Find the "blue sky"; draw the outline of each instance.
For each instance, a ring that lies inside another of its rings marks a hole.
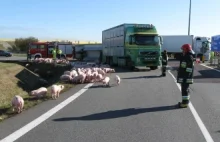
[[[189,0],[105,0],[47,0],[2,0],[0,7],[0,38],[12,38],[32,36],[38,37],[40,39],[48,39],[52,38],[65,39],[80,40],[101,41],[102,30],[124,23],[153,23],[157,28],[160,35],[184,35],[188,34],[188,18]],[[220,0],[192,0],[191,34],[202,36],[211,36],[220,34],[220,20],[219,16],[220,10]]]

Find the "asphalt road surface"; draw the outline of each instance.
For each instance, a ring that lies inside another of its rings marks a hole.
[[[206,142],[205,138],[208,134],[203,134],[197,121],[189,108],[183,109],[178,109],[176,103],[181,100],[181,94],[172,76],[168,72],[166,77],[159,77],[160,69],[153,71],[127,72],[120,72],[116,73],[123,79],[119,86],[115,86],[113,80],[114,74],[109,75],[112,79],[111,83],[111,87],[101,87],[100,84],[94,84],[92,87],[84,89],[85,92],[81,95],[77,94],[79,97],[75,99],[66,106],[50,117],[46,114],[49,118],[44,121],[40,119],[36,121],[43,121],[34,128],[29,131],[27,128],[22,131],[17,131],[16,136],[20,135],[16,142],[37,142],[41,141],[50,142],[125,142]],[[191,87],[191,101],[202,121],[213,139],[216,142],[220,141],[220,94],[219,96],[220,89],[218,81],[211,82],[214,73],[220,77],[220,73],[198,66],[198,73],[208,78],[197,78],[195,83]],[[83,88],[85,85],[79,85],[67,92],[62,94],[58,100],[52,100],[43,103],[33,108],[23,112],[15,117],[9,119],[0,124],[0,139],[4,138],[41,115]],[[169,65],[175,68],[178,62],[173,62]],[[200,73],[199,70],[207,70],[208,74]],[[175,71],[171,71],[175,75]]]

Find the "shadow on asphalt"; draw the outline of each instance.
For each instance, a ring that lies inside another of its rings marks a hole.
[[[116,67],[115,69],[116,73],[121,73],[134,72],[142,72],[151,71],[151,70],[147,68],[143,69],[137,69],[137,68],[133,70],[125,69],[127,68]]]
[[[97,85],[89,87],[88,89],[97,88],[109,88],[117,86],[116,84],[110,84],[109,86],[105,86],[101,84],[102,85]]]
[[[208,69],[206,70],[199,70],[198,73],[202,74],[200,75],[194,76],[194,79],[198,79],[211,78],[220,78],[220,76],[219,72],[213,71],[215,70]]]
[[[147,78],[160,78],[162,76],[158,75],[160,76],[142,76],[134,77],[122,78],[123,79],[134,79]]]
[[[220,74],[218,72],[216,73],[211,72],[211,74],[209,70],[203,70],[197,71],[199,70],[194,70],[194,74],[193,79],[194,79],[194,83],[220,83]],[[173,70],[171,70],[171,73],[175,76],[173,77],[177,78],[177,71]],[[207,73],[208,72],[210,73]]]
[[[94,120],[98,120],[111,119],[123,117],[126,117],[143,113],[151,112],[166,111],[170,110],[179,109],[177,105],[177,104],[175,105],[168,106],[164,106],[149,108],[133,108],[118,110],[103,112],[89,115],[85,116],[77,117],[68,117],[53,119],[53,121],[64,121],[81,120],[87,121]]]

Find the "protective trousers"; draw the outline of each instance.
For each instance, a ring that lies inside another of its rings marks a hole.
[[[57,58],[60,59],[61,59],[61,54],[57,54]]]
[[[162,70],[162,76],[166,76],[166,65],[162,65],[161,72]]]
[[[185,83],[182,83],[181,85],[182,99],[182,104],[188,104],[189,102],[190,97],[189,92],[189,84]]]

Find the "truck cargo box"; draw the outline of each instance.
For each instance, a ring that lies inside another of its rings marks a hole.
[[[181,46],[184,44],[189,44],[194,45],[192,44],[193,42],[193,36],[183,35],[162,35],[163,40],[162,51],[165,50],[169,53],[180,53],[181,51]]]

